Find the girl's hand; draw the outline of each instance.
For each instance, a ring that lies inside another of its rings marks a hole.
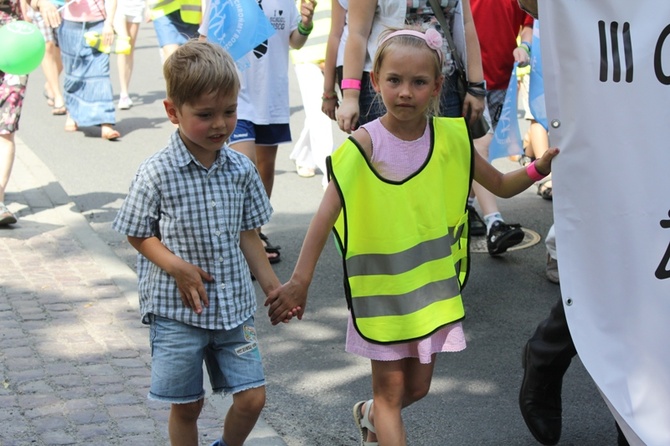
[[[263,306],[269,307],[268,312],[272,325],[276,325],[281,322],[288,322],[292,317],[296,317],[301,321],[306,305],[307,295],[305,287],[299,285],[290,279],[287,283],[269,293]]]
[[[547,150],[543,156],[535,161],[537,170],[540,174],[547,175],[551,174],[551,166],[553,158],[559,154],[560,150],[554,147]]]
[[[332,120],[336,120],[336,112],[338,108],[339,102],[337,95],[332,98],[324,96],[322,100],[322,112],[328,116]]]
[[[356,98],[349,98],[345,97],[342,102],[337,112],[337,119],[338,125],[343,132],[350,133],[357,128],[358,120],[360,115],[358,99]]]

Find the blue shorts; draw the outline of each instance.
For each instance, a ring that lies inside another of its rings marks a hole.
[[[186,23],[182,20],[179,9],[171,13],[153,20],[153,24],[157,37],[160,48],[170,44],[181,45],[192,39],[199,37],[198,31],[199,25]]]
[[[279,124],[257,125],[250,121],[246,120],[238,120],[235,130],[229,139],[229,145],[240,142],[254,141],[256,145],[264,146],[273,146],[291,142],[290,124]]]
[[[256,334],[253,316],[233,330],[207,330],[155,315],[150,315],[150,340],[152,357],[150,399],[179,404],[194,402],[204,398],[205,392],[203,385],[203,361],[205,361],[214,393],[234,394],[245,390],[265,386],[265,379]]]

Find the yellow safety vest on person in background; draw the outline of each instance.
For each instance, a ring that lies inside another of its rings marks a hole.
[[[149,2],[150,13],[152,20],[169,14],[175,11],[180,10],[181,19],[186,23],[193,24],[200,24],[202,17],[202,6],[200,0],[156,0]]]
[[[400,182],[385,180],[375,172],[357,142],[350,138],[330,157],[328,169],[342,200],[342,211],[333,229],[343,258],[346,295],[354,324],[361,336],[370,342],[383,343],[404,342],[424,338],[442,327],[464,317],[461,289],[467,279],[468,265],[468,225],[467,200],[473,175],[472,146],[464,120],[460,118],[433,118],[431,124],[431,149],[426,164],[412,176]]]

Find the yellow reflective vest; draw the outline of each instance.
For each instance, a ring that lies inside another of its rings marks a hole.
[[[328,162],[329,176],[336,186],[342,201],[342,210],[333,230],[343,258],[346,297],[356,329],[365,340],[377,343],[408,342],[426,337],[448,324],[465,317],[460,291],[468,278],[468,226],[467,201],[473,174],[472,146],[463,118],[433,118],[431,124],[431,148],[427,160],[419,171],[401,182],[386,180],[379,175],[370,164],[362,149],[352,137],[333,153]]]
[[[180,10],[181,19],[186,23],[191,24],[200,24],[202,17],[202,9],[200,0],[151,0],[149,3],[149,7],[152,20],[169,14],[175,11]]]

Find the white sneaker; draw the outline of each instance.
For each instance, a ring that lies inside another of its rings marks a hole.
[[[129,96],[121,96],[118,103],[118,108],[122,110],[126,110],[130,109],[133,105],[133,103]]]
[[[296,166],[297,174],[301,177],[305,178],[309,178],[315,176],[315,169],[311,167],[303,166]]]

